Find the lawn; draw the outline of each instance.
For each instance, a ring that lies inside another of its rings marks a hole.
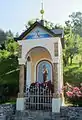
[[[73,63],[73,64],[66,67],[64,67],[64,83],[67,82],[71,83],[72,85],[76,85],[76,86],[80,84],[82,81],[82,65],[80,68],[79,65],[77,63]]]

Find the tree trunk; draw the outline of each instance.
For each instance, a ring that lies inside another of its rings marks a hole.
[[[70,65],[72,65],[72,63],[73,57],[70,57]]]

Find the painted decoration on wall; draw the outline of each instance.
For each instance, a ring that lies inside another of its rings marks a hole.
[[[41,83],[52,80],[52,65],[47,61],[42,61],[38,64],[37,69],[37,82]]]
[[[43,29],[39,27],[35,27],[25,38],[26,39],[32,39],[45,38],[51,37],[51,36],[48,32]]]

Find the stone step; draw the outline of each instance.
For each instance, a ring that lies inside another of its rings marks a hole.
[[[60,114],[53,114],[50,112],[36,111],[26,111],[20,112],[22,111],[17,111],[15,115],[15,120],[60,120]]]
[[[4,115],[2,116],[0,116],[0,120],[6,120],[6,116]]]
[[[11,120],[15,120],[82,120],[82,108],[78,107],[79,108],[71,107],[62,107],[60,114],[59,113],[57,114],[58,113],[54,113],[46,111],[35,110],[35,111],[26,110],[22,111],[16,111],[16,113],[14,119]],[[8,119],[10,120],[12,119]]]

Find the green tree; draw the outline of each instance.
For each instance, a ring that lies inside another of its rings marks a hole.
[[[6,48],[6,50],[10,52],[11,55],[18,55],[18,51],[19,47],[18,43],[12,39],[8,40],[7,40],[5,44]]]
[[[19,33],[17,32],[15,36],[17,39],[19,37]]]
[[[81,66],[82,64],[82,36],[81,38],[78,34],[78,44],[77,42],[78,50],[78,54],[79,66]]]
[[[59,24],[57,24],[53,27],[56,29],[63,29],[63,26]]]
[[[70,15],[69,16],[70,20],[69,20],[65,22],[66,26],[64,27],[65,35],[65,43],[64,58],[64,64],[68,64],[69,62],[69,58],[70,60],[70,64],[72,64],[72,60],[75,55],[79,53],[80,57],[81,55],[81,50],[82,46],[81,42],[80,37],[82,37],[82,13],[80,12],[74,12]]]
[[[1,44],[7,39],[6,36],[6,35],[4,31],[0,29],[0,44]]]
[[[36,19],[32,19],[28,21],[25,25],[26,30],[27,29],[33,24],[35,24],[33,23],[39,20],[37,17]]]
[[[49,29],[55,28],[57,25],[60,26],[60,25],[57,24],[56,26],[51,22],[46,20],[42,20],[44,21],[44,26],[48,28]],[[33,24],[37,21],[41,22],[41,20],[37,18],[35,19],[30,20],[26,23],[25,28],[27,29]]]
[[[72,27],[69,21],[68,22],[67,20],[66,25],[64,28],[65,34],[64,38],[65,42],[65,50],[64,48],[63,53],[64,65],[66,66],[68,64],[72,64],[73,57],[77,54],[78,50],[77,45],[77,36],[73,33],[72,28]]]
[[[14,37],[14,36],[12,32],[11,31],[12,30],[7,31],[6,34],[7,40],[15,38]]]
[[[69,14],[71,24],[72,26],[73,31],[75,34],[79,34],[82,38],[82,13],[80,12],[73,12],[70,16]]]
[[[0,50],[0,61],[9,57],[10,56],[10,52],[9,52],[6,50]]]
[[[14,37],[13,33],[12,33],[10,29],[9,31],[5,32],[4,31],[0,32],[0,38],[1,40],[0,39],[1,43],[0,49],[2,50],[6,49],[5,46],[6,41],[10,39],[13,39]]]

